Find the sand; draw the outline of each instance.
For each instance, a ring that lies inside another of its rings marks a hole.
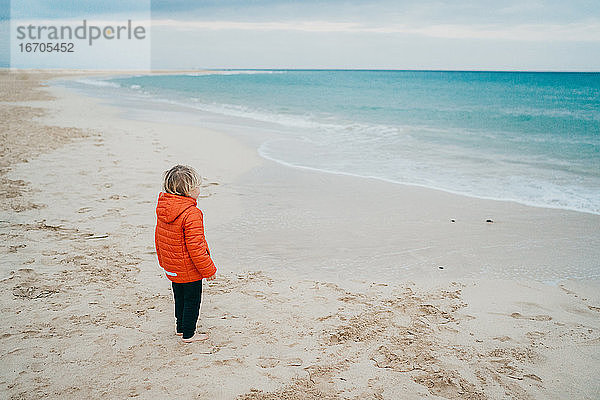
[[[2,83],[1,215],[0,309],[3,325],[0,334],[0,398],[85,398],[396,399],[594,399],[600,397],[600,295],[598,279],[561,279],[582,270],[598,270],[600,257],[600,216],[464,197],[427,189],[284,167],[260,158],[247,139],[170,119],[160,122],[123,119],[122,110],[58,87],[39,87],[53,74],[3,74]],[[182,344],[174,331],[173,305],[169,282],[158,269],[153,245],[154,209],[162,171],[177,162],[193,164],[205,178],[199,205],[205,213],[206,235],[219,271],[217,281],[206,283],[198,328],[211,336],[206,343]]]

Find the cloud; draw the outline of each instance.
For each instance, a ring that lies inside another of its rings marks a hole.
[[[370,25],[354,22],[314,21],[264,22],[218,21],[186,21],[167,19],[152,20],[152,27],[167,27],[172,29],[185,31],[220,30],[279,31],[319,32],[324,33],[361,33],[384,34],[404,34],[447,39],[469,39],[527,41],[539,42],[552,41],[568,42],[572,41],[587,42],[600,42],[600,20],[593,20],[582,22],[559,24],[521,24],[517,25],[483,24],[437,24],[417,26],[418,25],[398,24]]]
[[[316,32],[355,32],[360,29],[360,25],[356,23],[321,21],[304,21],[282,22],[250,22],[228,21],[185,21],[167,19],[163,20],[152,20],[152,26],[156,26],[169,27],[180,30],[241,30],[264,31],[293,31]]]
[[[102,15],[110,17],[122,14],[126,14],[133,15],[141,13],[149,14],[151,10],[151,0],[72,0],[12,0],[10,3],[10,19],[25,19],[29,18],[48,19],[75,18],[94,18]]]

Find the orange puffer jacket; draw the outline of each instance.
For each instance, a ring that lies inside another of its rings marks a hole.
[[[196,202],[193,198],[160,192],[156,209],[157,221],[155,232],[155,245],[159,263],[171,281],[179,283],[193,282],[211,276],[216,272],[216,268],[211,258],[208,246],[204,235],[203,214],[196,206]]]

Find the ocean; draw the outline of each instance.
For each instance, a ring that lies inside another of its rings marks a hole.
[[[440,71],[296,70],[258,70],[254,71],[222,71],[209,74],[192,74],[112,77],[112,79],[88,77],[63,83],[101,96],[148,104],[176,106],[187,112],[218,116],[221,127],[229,122],[238,129],[246,123],[255,132],[263,127],[270,132],[256,147],[262,157],[290,166],[373,178],[395,183],[423,186],[480,198],[512,201],[529,205],[600,214],[600,73],[474,72]]]

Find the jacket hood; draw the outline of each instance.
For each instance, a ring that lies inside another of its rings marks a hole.
[[[190,197],[182,196],[162,192],[159,194],[158,203],[156,209],[157,218],[162,221],[167,223],[171,223],[175,220],[185,211],[189,208],[197,206],[196,200]]]

